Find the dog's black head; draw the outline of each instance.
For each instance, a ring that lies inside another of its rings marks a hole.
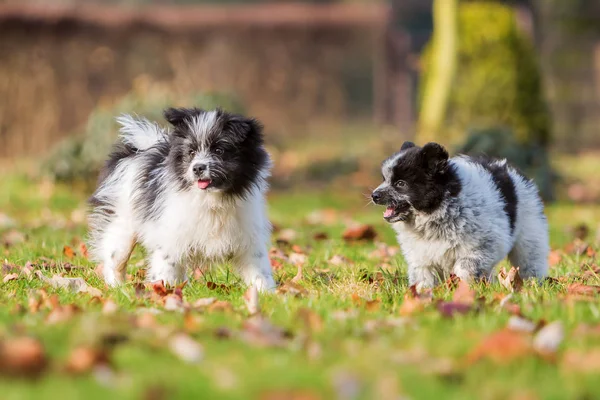
[[[220,192],[231,195],[243,196],[254,186],[259,184],[266,176],[270,167],[270,161],[263,145],[262,127],[258,121],[239,115],[228,113],[222,110],[206,111],[200,109],[170,108],[164,111],[165,118],[175,128],[169,137],[170,150],[167,161],[183,189],[188,188],[205,191]]]
[[[436,143],[429,143],[422,147],[417,146],[411,142],[405,142],[400,151],[383,162],[382,167],[383,182],[372,194],[373,201],[377,204],[388,206],[383,217],[391,223],[407,220],[415,210],[421,212],[430,213],[436,210],[447,196],[456,196],[460,190],[460,183],[453,168],[448,161],[448,153],[442,146]]]

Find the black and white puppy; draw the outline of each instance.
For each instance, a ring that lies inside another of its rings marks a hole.
[[[206,264],[222,261],[231,261],[247,284],[254,285],[261,290],[269,290],[275,287],[267,250],[272,228],[266,214],[265,197],[271,161],[263,145],[262,127],[256,120],[218,110],[208,111],[198,109],[170,108],[163,113],[173,128],[165,129],[147,120],[125,115],[117,119],[121,126],[120,135],[100,177],[99,185],[91,199],[90,228],[91,252],[95,260],[103,263],[104,278],[108,285],[116,285],[124,281],[126,264],[135,245],[140,242],[148,252],[148,280],[172,284],[186,280],[186,267],[192,262]]]
[[[387,206],[383,216],[393,227],[408,266],[409,283],[431,288],[452,273],[464,280],[491,279],[495,265],[507,256],[512,264],[519,267],[521,276],[525,278],[543,278],[548,272],[547,258],[549,251],[548,226],[536,185],[521,175],[504,160],[477,159],[466,156],[449,157],[447,151],[439,144],[429,143],[421,148],[410,142],[405,142],[400,151],[383,162],[382,167],[383,182],[371,195],[376,204]]]

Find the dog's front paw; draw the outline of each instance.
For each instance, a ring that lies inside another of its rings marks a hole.
[[[275,281],[273,280],[272,276],[258,276],[248,284],[256,287],[259,292],[268,293],[272,293],[275,291],[276,287]]]

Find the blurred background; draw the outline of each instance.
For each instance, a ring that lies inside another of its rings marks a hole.
[[[0,163],[4,171],[26,166],[28,173],[90,188],[116,134],[114,116],[128,111],[162,121],[161,109],[173,105],[225,108],[255,116],[265,124],[269,149],[275,160],[273,189],[311,188],[368,188],[377,184],[379,163],[405,140],[438,141],[454,152],[481,152],[509,159],[537,181],[546,200],[594,203],[600,198],[600,53],[600,1],[571,0],[473,1],[462,0],[212,0],[0,0]]]

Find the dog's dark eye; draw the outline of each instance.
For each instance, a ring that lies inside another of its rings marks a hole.
[[[194,156],[196,154],[196,150],[194,149],[190,149],[188,152],[188,153],[190,156]]]
[[[395,186],[399,188],[403,188],[407,186],[406,182],[402,180],[400,180],[395,183]]]
[[[224,149],[219,147],[217,148],[215,148],[214,151],[215,154],[220,156],[224,154]]]

